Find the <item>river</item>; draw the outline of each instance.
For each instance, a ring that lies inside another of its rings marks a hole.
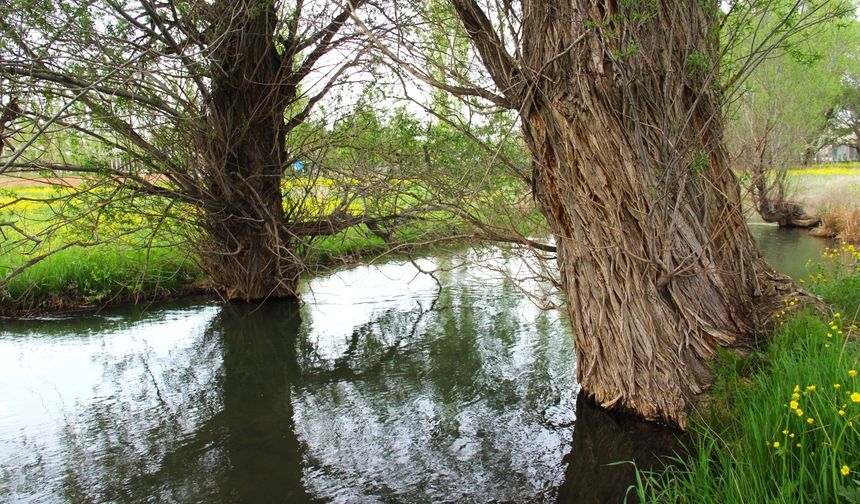
[[[670,453],[676,446],[676,432],[622,415],[605,413],[577,396],[576,369],[569,324],[557,311],[540,311],[524,292],[536,293],[534,282],[516,284],[505,277],[529,277],[520,260],[490,248],[492,259],[475,257],[476,251],[420,259],[422,270],[439,270],[434,276],[418,273],[410,261],[394,260],[375,266],[358,266],[312,279],[304,286],[303,303],[280,302],[263,305],[227,305],[205,300],[187,300],[140,309],[127,307],[81,316],[0,323],[0,500],[30,502],[579,502],[619,502],[632,482],[632,465],[606,465],[628,459],[647,466],[657,453]],[[779,268],[796,276],[804,274],[801,265],[819,256],[822,244],[803,235],[765,226],[752,226],[765,254]],[[489,261],[498,267],[490,270],[469,264]]]

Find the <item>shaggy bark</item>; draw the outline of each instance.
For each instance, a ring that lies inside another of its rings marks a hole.
[[[227,33],[214,58],[219,64],[214,72],[208,129],[215,135],[202,138],[201,152],[205,152],[210,168],[205,171],[204,212],[208,242],[204,249],[206,265],[212,277],[229,299],[256,300],[271,297],[296,297],[301,262],[292,252],[291,239],[286,230],[281,185],[287,154],[285,150],[286,125],[284,115],[287,108],[296,98],[296,82],[290,78],[292,63],[283,61],[276,50],[272,36],[278,23],[273,3],[264,3],[257,9],[247,8],[236,11],[243,19],[233,22],[233,29]]]
[[[717,47],[716,4],[666,1],[624,9],[612,0],[529,1],[523,4],[522,59],[519,71],[526,85],[518,87],[516,71],[507,66],[502,42],[487,27],[487,18],[472,0],[451,0],[498,87],[522,108],[523,128],[534,156],[534,193],[556,236],[560,273],[574,333],[580,383],[603,407],[629,409],[644,417],[684,426],[686,406],[712,382],[708,362],[719,349],[751,344],[754,329],[763,322],[763,306],[799,291],[787,277],[775,273],[762,259],[742,216],[738,183],[729,168],[721,137],[720,97],[716,79]]]

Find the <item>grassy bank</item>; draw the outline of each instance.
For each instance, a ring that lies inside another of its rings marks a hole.
[[[678,458],[675,464],[659,473],[643,474],[637,489],[641,501],[657,503],[795,503],[860,502],[860,345],[857,326],[860,309],[860,253],[855,247],[844,246],[827,254],[826,275],[815,274],[809,288],[834,308],[828,316],[809,310],[791,313],[793,300],[786,300],[786,312],[774,318],[774,337],[763,352],[741,359],[724,355],[718,368],[715,388],[708,404],[692,414],[690,456]]]
[[[820,212],[832,207],[849,206],[857,207],[860,200],[860,163],[831,163],[815,165],[805,168],[788,169],[786,180],[789,189],[800,203],[810,212]]]
[[[30,262],[35,262],[0,288],[0,316],[72,309],[115,303],[170,297],[181,293],[207,291],[207,279],[189,238],[195,232],[182,223],[182,211],[157,198],[138,199],[131,210],[122,198],[111,194],[106,207],[94,213],[90,210],[99,206],[99,191],[92,191],[81,197],[92,199],[75,210],[77,196],[70,197],[80,186],[24,185],[16,178],[16,185],[0,187],[0,222],[15,224],[0,228],[0,279]],[[334,235],[307,239],[295,251],[305,261],[308,274],[358,260],[427,250],[436,245],[469,239],[468,226],[447,211],[427,211],[418,219],[405,220],[395,229],[370,229],[362,224]],[[305,211],[323,213],[337,201],[324,187],[306,201]],[[518,216],[517,226],[524,233],[530,233],[537,222]],[[76,242],[81,243],[43,258],[41,256]],[[354,211],[365,211],[362,202],[356,202]],[[409,201],[399,197],[397,205],[408,205]],[[487,208],[498,202],[486,201]],[[161,218],[172,212],[170,219]]]
[[[67,197],[77,190],[71,186],[47,185],[11,186],[7,184],[0,192],[0,222],[7,223],[0,230],[0,279],[27,266],[5,284],[0,292],[0,314],[66,309],[171,296],[186,290],[202,277],[194,256],[183,246],[184,240],[175,222],[161,217],[170,213],[163,201],[137,202],[132,211],[119,210],[119,205],[100,208],[98,212],[92,212],[78,200]],[[93,192],[87,205],[99,207],[101,194]]]

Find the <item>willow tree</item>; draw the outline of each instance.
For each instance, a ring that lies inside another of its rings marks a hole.
[[[788,43],[771,51],[766,60],[752,71],[743,88],[737,91],[738,97],[727,106],[726,140],[733,165],[750,178],[749,189],[752,205],[765,222],[774,222],[782,226],[809,227],[817,225],[820,219],[806,213],[802,201],[797,200],[787,179],[787,170],[802,164],[811,164],[816,153],[831,140],[827,127],[839,108],[840,88],[857,61],[858,24],[854,17],[854,9],[835,3],[831,7],[808,19],[808,28],[789,38]],[[746,44],[735,44],[734,53],[748,50]],[[777,22],[777,15],[766,21]]]
[[[579,380],[584,390],[605,407],[632,410],[644,417],[684,426],[686,407],[712,383],[709,362],[721,348],[742,348],[754,344],[755,329],[763,327],[775,303],[787,296],[803,295],[790,279],[773,271],[763,260],[744,220],[738,183],[729,165],[722,137],[722,107],[726,89],[736,87],[765,54],[764,48],[780,45],[785,35],[803,25],[804,15],[818,7],[772,2],[728,3],[729,15],[716,2],[576,0],[550,1],[450,0],[451,12],[460,22],[483,70],[468,72],[471,60],[450,71],[444,81],[403,55],[404,43],[393,38],[375,40],[376,46],[422,80],[460,96],[475,96],[494,106],[519,111],[521,128],[532,155],[530,179],[536,199],[555,236],[561,281],[574,331]],[[756,28],[755,17],[768,9],[783,17],[773,30],[754,39],[749,52],[732,65],[731,75],[721,75],[720,66],[726,38],[746,36]]]
[[[362,36],[353,27],[350,17],[358,14],[367,0],[355,0],[341,4],[319,1],[227,0],[153,1],[94,0],[49,2],[7,1],[0,9],[0,92],[4,101],[14,103],[18,150],[1,160],[0,173],[8,169],[48,169],[107,177],[121,186],[128,199],[159,197],[176,204],[173,208],[200,230],[195,241],[206,272],[226,298],[248,300],[295,296],[302,266],[301,245],[314,236],[333,234],[371,218],[348,210],[350,197],[328,198],[332,211],[308,211],[307,198],[314,188],[302,186],[288,195],[283,182],[294,170],[294,164],[309,155],[303,143],[310,133],[297,134],[320,101],[343,83],[366,54]],[[95,167],[48,159],[36,140],[41,136],[68,131],[100,144],[117,161]],[[7,143],[10,135],[0,132]]]

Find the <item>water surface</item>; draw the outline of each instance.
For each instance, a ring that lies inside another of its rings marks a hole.
[[[814,265],[821,261],[824,248],[828,245],[828,241],[811,237],[806,229],[792,228],[779,228],[776,224],[756,223],[750,223],[750,228],[765,258],[775,269],[791,276],[796,279],[806,277],[813,269]]]
[[[141,310],[130,308],[106,310],[99,314],[46,320],[0,322],[0,500],[31,502],[547,502],[586,503],[621,502],[633,481],[632,465],[612,463],[631,459],[645,467],[676,447],[676,432],[626,416],[604,412],[577,395],[576,370],[569,325],[557,312],[539,310],[508,276],[526,276],[522,263],[495,250],[497,271],[458,265],[476,259],[472,253],[420,260],[423,270],[441,269],[433,277],[419,273],[409,261],[393,261],[379,266],[360,266],[311,280],[304,288],[304,302],[238,306],[188,300]],[[773,227],[754,226],[754,234],[776,267],[794,275],[820,254],[820,242]],[[526,281],[525,289],[534,293],[535,285]]]
[[[317,279],[307,284],[304,304],[224,305],[213,303],[176,303],[139,312],[132,309],[110,310],[98,315],[52,320],[3,322],[0,338],[0,497],[40,502],[87,501],[308,502],[552,501],[563,481],[575,417],[575,365],[568,325],[553,312],[539,311],[510,281],[477,268],[460,268],[436,274],[444,288],[406,262],[393,262],[380,266],[362,266]],[[453,266],[456,259],[423,260],[423,269]]]

